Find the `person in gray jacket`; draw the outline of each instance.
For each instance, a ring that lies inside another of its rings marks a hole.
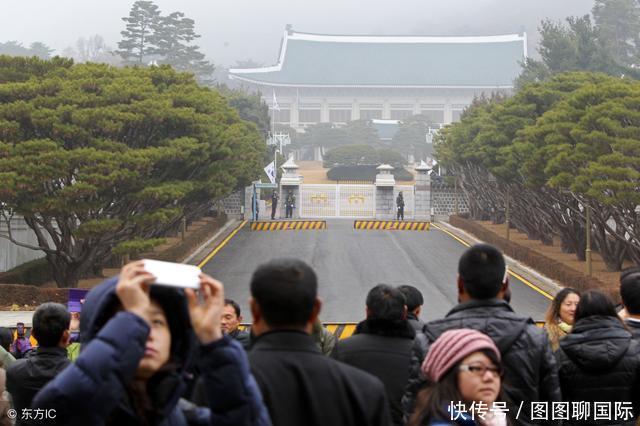
[[[507,397],[518,407],[522,402],[522,408],[517,424],[526,425],[545,424],[531,420],[532,402],[545,401],[550,402],[561,401],[561,396],[556,361],[551,350],[546,332],[536,326],[532,319],[517,315],[503,298],[505,292],[508,288],[505,260],[500,251],[490,245],[480,244],[471,247],[463,254],[459,262],[457,283],[459,304],[452,309],[443,319],[428,322],[417,336],[413,345],[409,381],[402,401],[405,419],[409,419],[414,409],[416,392],[427,382],[420,372],[420,367],[432,343],[447,330],[462,328],[474,329],[489,335],[501,352],[505,373],[503,386]]]

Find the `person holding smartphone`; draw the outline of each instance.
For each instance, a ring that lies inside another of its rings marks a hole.
[[[55,411],[55,418],[47,420],[52,424],[77,425],[95,425],[162,424],[179,425],[208,423],[219,425],[271,425],[256,382],[249,371],[246,354],[240,345],[231,338],[222,334],[220,324],[225,292],[221,283],[204,274],[200,275],[200,302],[194,290],[152,285],[157,279],[146,270],[142,260],[123,266],[120,276],[107,280],[89,292],[82,310],[80,328],[81,353],[77,360],[38,393],[31,407]],[[185,389],[184,372],[195,349],[200,350],[208,407],[189,411],[189,417],[180,407],[189,404],[177,404]]]

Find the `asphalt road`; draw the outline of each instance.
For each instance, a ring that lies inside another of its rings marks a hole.
[[[277,257],[293,257],[301,259],[310,264],[318,275],[320,296],[324,302],[320,318],[326,322],[355,322],[363,319],[365,298],[369,289],[379,283],[395,285],[410,284],[422,291],[425,301],[421,318],[427,320],[442,318],[457,301],[455,280],[458,260],[466,248],[462,244],[443,232],[433,227],[428,231],[381,231],[353,229],[353,221],[328,220],[328,229],[309,231],[257,231],[251,232],[247,224],[203,267],[204,271],[225,283],[226,297],[236,300],[240,304],[245,322],[251,322],[248,306],[250,277],[255,268],[260,264]],[[542,320],[549,301],[542,295],[511,276],[512,306],[520,314],[530,316],[535,320]]]

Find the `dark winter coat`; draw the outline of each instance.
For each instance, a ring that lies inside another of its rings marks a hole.
[[[240,330],[239,328],[228,334],[232,337],[232,338],[239,342],[245,350],[248,350],[250,346],[250,341],[251,337],[249,332],[245,330]]]
[[[503,387],[508,398],[517,405],[524,401],[524,405],[519,419],[519,424],[527,425],[532,424],[527,415],[530,411],[530,403],[541,401],[561,401],[561,396],[557,373],[556,361],[551,351],[547,335],[545,331],[537,327],[531,319],[517,315],[505,301],[497,299],[474,300],[457,305],[442,319],[429,322],[424,326],[423,331],[416,336],[412,350],[409,382],[402,400],[405,419],[408,419],[413,412],[416,394],[425,383],[420,368],[431,344],[446,330],[465,328],[474,329],[485,333],[495,342],[501,353],[505,373],[503,381]]]
[[[201,424],[204,420],[216,425],[269,425],[270,423],[256,384],[249,372],[246,355],[240,345],[227,336],[220,340],[207,345],[199,345],[192,330],[184,293],[175,289],[152,286],[150,295],[164,307],[171,332],[171,361],[149,380],[146,388],[155,414],[149,414],[152,424],[172,425]],[[140,317],[128,311],[118,311],[119,301],[115,293],[116,277],[92,289],[88,294],[82,311],[80,338],[83,350],[77,360],[38,393],[32,406],[39,408],[51,408],[56,410],[55,423],[67,425],[95,425],[114,424],[119,426],[145,424],[133,407],[130,391],[136,370],[143,355],[150,330],[149,325]],[[178,402],[184,390],[184,374],[193,350],[202,351],[198,356],[206,362],[203,376],[207,383],[209,408],[195,411],[179,409]]]
[[[626,319],[625,323],[629,330],[632,334],[634,339],[639,340],[640,340],[640,321],[636,320],[632,320]]]
[[[424,327],[425,323],[421,320],[413,313],[408,313],[407,318],[407,319],[409,323],[415,331],[416,333],[421,332],[422,332],[422,328]]]
[[[13,402],[13,407],[18,413],[22,413],[22,410],[30,408],[33,399],[37,392],[53,379],[70,364],[66,349],[58,347],[46,348],[48,347],[40,347],[35,350],[28,353],[26,357],[15,361],[6,369],[7,384],[6,382],[7,391],[11,394]],[[21,421],[21,416],[16,417],[16,425],[29,424],[28,421]]]
[[[332,357],[369,373],[379,378],[385,386],[390,408],[393,424],[402,426],[402,413],[401,400],[408,378],[411,350],[415,332],[406,320],[398,321],[371,319],[359,323],[353,336],[338,342],[333,352]]]
[[[590,401],[593,413],[593,402],[611,402],[613,407],[615,401],[634,403],[636,414],[640,405],[640,345],[624,327],[617,317],[591,316],[577,321],[573,327],[572,332],[560,341],[560,348],[557,352],[559,364],[559,375],[564,401]],[[592,419],[587,422],[564,422],[568,425],[579,424],[614,425],[634,424],[633,420],[628,421],[598,420]]]
[[[252,371],[260,387],[274,425],[281,426],[366,426],[373,425],[388,426],[390,422],[389,411],[383,384],[376,377],[323,355],[311,336],[301,331],[272,331],[255,338],[249,356]]]

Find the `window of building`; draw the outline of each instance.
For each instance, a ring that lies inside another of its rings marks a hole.
[[[371,110],[361,109],[360,112],[360,119],[382,119],[382,110]]]
[[[299,117],[298,121],[301,123],[319,123],[321,120],[321,109],[299,109]]]
[[[290,124],[290,115],[291,117],[290,109],[281,109],[279,110],[275,110],[277,111],[270,110],[270,114],[273,120],[277,123]]]
[[[402,120],[412,116],[413,114],[413,110],[392,110],[394,109],[390,110],[390,119],[395,120]]]
[[[427,117],[429,123],[434,124],[440,124],[444,123],[444,111],[442,110],[425,110],[423,109],[420,114],[426,117]]]
[[[329,109],[329,121],[332,123],[346,123],[351,121],[351,109]]]

